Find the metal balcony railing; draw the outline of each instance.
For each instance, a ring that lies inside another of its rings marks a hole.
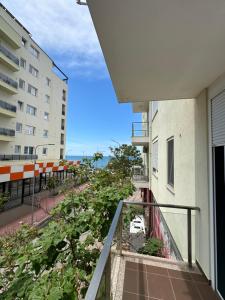
[[[148,137],[149,135],[149,122],[133,122],[132,125],[132,137]]]
[[[0,80],[17,89],[18,87],[18,83],[14,80],[5,75],[1,73],[0,74]]]
[[[38,155],[22,155],[18,154],[17,156],[17,154],[7,155],[3,154],[2,156],[0,153],[0,161],[4,161],[17,160],[36,160],[38,159]]]
[[[15,105],[9,104],[9,103],[2,100],[0,100],[0,108],[14,112],[16,112],[17,109]]]
[[[149,169],[147,167],[143,166],[134,166],[132,172],[132,177],[133,181],[140,182],[148,182],[149,180]]]
[[[19,59],[14,55],[6,48],[2,45],[0,43],[0,52],[2,53],[16,64],[19,66]]]
[[[15,130],[11,129],[4,128],[0,128],[0,135],[9,136],[14,137],[15,135]]]
[[[174,218],[181,211],[184,213],[180,213],[185,219],[182,224],[183,235],[187,234],[188,263],[190,268],[192,268],[192,219],[194,212],[201,212],[198,207],[176,205],[152,203],[138,202],[120,201],[119,203],[101,253],[91,281],[84,300],[93,300],[118,299],[115,295],[117,291],[115,276],[116,271],[118,277],[120,272],[118,268],[118,257],[126,255],[124,251],[135,252],[143,243],[147,237],[151,236],[150,230],[151,228],[150,220],[149,216],[154,209],[171,209],[175,210],[172,216]],[[136,207],[136,216],[133,221],[128,224],[126,223],[127,217],[130,213],[132,209],[134,213],[134,207]],[[186,228],[185,228],[184,223],[186,223]]]

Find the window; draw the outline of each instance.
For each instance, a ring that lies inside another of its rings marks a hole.
[[[43,130],[43,137],[47,138],[48,136],[48,130]]]
[[[31,46],[30,47],[30,52],[34,57],[39,58],[39,52],[35,47]]]
[[[154,141],[153,140],[152,147],[152,169],[153,173],[157,173],[158,171],[158,140]]]
[[[25,134],[30,135],[34,135],[35,133],[35,127],[29,125],[25,125],[25,129],[23,130],[25,130]]]
[[[174,187],[174,138],[170,138],[172,139],[167,140],[167,182],[170,186]]]
[[[49,95],[45,95],[45,103],[48,103],[49,105],[50,101],[50,96]]]
[[[32,94],[33,96],[37,96],[38,92],[38,89],[29,84],[28,85],[28,93]]]
[[[51,81],[47,76],[46,78],[46,85],[49,86],[51,85]]]
[[[24,91],[25,89],[25,81],[21,79],[19,79],[19,88],[23,89]]]
[[[45,112],[44,113],[44,118],[45,120],[49,120],[49,113]]]
[[[63,119],[61,119],[61,130],[64,130],[65,128],[65,120]]]
[[[18,123],[17,121],[16,126],[16,132],[20,132],[21,134],[22,130],[22,123]]]
[[[60,138],[61,145],[64,145],[64,134],[61,134],[61,140]]]
[[[66,100],[66,92],[67,91],[63,90],[63,94],[62,98],[65,102]]]
[[[47,155],[48,150],[49,149],[44,147],[42,151],[43,156],[44,155]]]
[[[20,58],[20,66],[25,69],[26,69],[26,60],[22,58]]]
[[[17,104],[18,104],[17,107],[18,105],[18,110],[21,111],[23,111],[24,103],[22,101],[18,101]]]
[[[19,145],[15,145],[14,152],[16,154],[20,154],[21,152],[21,146]]]
[[[34,151],[34,147],[30,146],[24,146],[24,154],[28,154],[32,155]]]
[[[65,115],[65,111],[66,109],[65,106],[66,108],[65,104],[62,104],[62,115]]]
[[[23,36],[22,38],[22,44],[25,48],[27,41]]]
[[[36,116],[37,108],[30,105],[27,105],[26,112],[27,113],[31,115]]]
[[[31,65],[29,65],[29,71],[34,77],[38,77],[39,72],[36,68]]]
[[[151,108],[152,106],[152,120],[156,114],[158,110],[158,101],[152,101],[151,104],[152,102]]]

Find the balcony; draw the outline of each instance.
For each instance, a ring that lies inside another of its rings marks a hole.
[[[94,273],[84,300],[101,300],[105,299],[122,300],[154,299],[175,300],[214,300],[218,299],[211,288],[206,278],[193,262],[192,239],[192,220],[200,214],[200,209],[196,207],[170,205],[153,203],[149,203],[121,201],[118,206],[113,220],[102,250]],[[163,241],[163,246],[160,252],[155,253],[154,256],[143,254],[143,246],[149,238],[155,235],[154,231],[155,225],[149,216],[154,216],[161,209],[171,210],[172,219],[181,214],[184,219],[181,227],[177,228],[186,240],[188,263],[185,261],[186,257],[182,257],[174,258],[172,253],[168,254],[167,248],[168,244],[168,240]],[[131,209],[135,216],[130,223],[126,221]]]
[[[132,181],[135,187],[138,188],[149,188],[149,172],[147,167],[143,166],[134,166],[133,169]]]
[[[19,34],[3,19],[4,18],[0,16],[0,37],[7,41],[14,49],[17,49],[21,47],[21,38]]]
[[[16,94],[18,93],[17,88],[18,90],[18,85],[17,81],[16,81],[1,73],[0,74],[0,89],[2,89],[6,91],[11,94]]]
[[[2,141],[9,142],[14,141],[15,135],[15,130],[11,129],[4,128],[0,128],[0,141]]]
[[[1,115],[14,118],[15,116],[16,118],[16,110],[17,110],[16,106],[12,105],[7,102],[0,100],[0,115]]]
[[[19,71],[19,59],[14,55],[6,48],[2,45],[0,43],[0,61],[9,68],[13,71]]]
[[[38,155],[30,155],[32,154],[26,155],[22,155],[18,154],[17,156],[17,154],[7,155],[3,154],[2,156],[0,153],[0,161],[7,161],[22,160],[20,161],[28,160],[32,160],[36,159],[36,160],[38,159]]]
[[[135,146],[147,146],[149,143],[149,123],[147,122],[133,122],[132,125],[132,144]]]

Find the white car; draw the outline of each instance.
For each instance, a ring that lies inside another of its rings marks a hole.
[[[144,216],[142,215],[136,215],[134,219],[131,221],[130,226],[130,234],[134,234],[141,233],[141,231],[144,235],[145,233]]]

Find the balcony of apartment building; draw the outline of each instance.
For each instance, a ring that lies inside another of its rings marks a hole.
[[[145,166],[134,166],[133,169],[132,177],[132,181],[135,187],[138,188],[149,188],[149,169]]]
[[[16,113],[17,109],[16,106],[9,103],[5,101],[1,100],[0,101],[0,115],[4,116],[5,117],[15,118],[16,117]]]
[[[2,90],[6,91],[11,94],[17,94],[18,92],[18,85],[17,81],[14,80],[8,76],[2,73],[0,73],[0,89],[4,89]]]
[[[135,146],[147,146],[149,143],[149,123],[147,122],[133,122],[132,125],[132,144]]]
[[[192,233],[195,229],[195,220],[201,212],[199,208],[195,207],[137,202],[121,201],[118,206],[99,258],[98,262],[86,295],[85,300],[103,299],[124,300],[156,299],[173,300],[213,300],[218,299],[206,278],[194,262],[195,258],[192,243],[194,240]],[[182,225],[177,230],[184,238],[185,257],[181,256],[178,250],[174,250],[173,240],[169,229],[163,231],[164,236],[167,236],[165,240],[162,239],[161,226],[158,219],[163,218],[161,210],[164,210],[163,216],[168,215],[172,218],[179,216],[182,220]],[[153,237],[163,240],[161,248],[150,255],[146,246]],[[127,217],[131,208],[133,211],[133,218],[127,223]]]
[[[6,128],[1,128],[0,126],[0,141],[9,142],[14,141],[15,135],[15,130]]]
[[[10,161],[19,161],[32,160],[36,160],[38,159],[38,155],[26,154],[28,155],[14,154],[0,154],[0,165],[1,163],[1,162]]]
[[[0,16],[0,37],[4,39],[11,47],[15,49],[19,49],[21,46],[21,38],[20,36],[7,21],[6,22],[2,16]]]
[[[0,45],[0,59],[1,63],[8,67],[10,69],[15,72],[15,71],[19,71],[19,61],[18,57],[17,57],[9,50],[1,44]]]

